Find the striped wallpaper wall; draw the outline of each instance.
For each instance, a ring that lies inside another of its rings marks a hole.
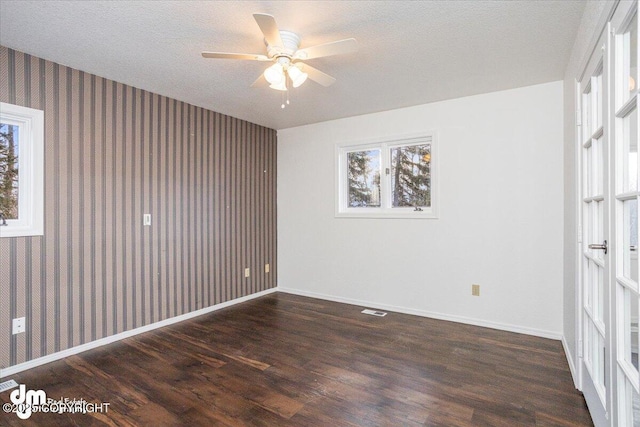
[[[276,131],[92,75],[0,46],[0,101],[45,110],[45,231],[42,237],[0,239],[0,369],[111,335],[276,286]],[[26,315],[27,333],[11,335],[11,319]],[[152,215],[152,226],[142,226],[145,213]],[[251,268],[251,278],[244,279],[244,267]],[[270,263],[271,273],[264,273],[264,263]]]

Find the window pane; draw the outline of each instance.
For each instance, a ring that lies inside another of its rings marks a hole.
[[[595,127],[596,129],[600,128],[603,124],[602,115],[603,97],[602,74],[600,74],[592,78],[594,82],[595,90],[596,88],[594,102],[596,103],[595,107]]]
[[[431,144],[423,144],[421,145],[415,145],[391,148],[392,199],[392,207],[431,207]]]
[[[583,160],[584,164],[583,173],[583,183],[584,192],[583,196],[586,198],[592,196],[592,177],[593,173],[592,154],[592,147],[588,145],[583,151]]]
[[[637,47],[636,43],[637,37],[636,33],[637,21],[637,17],[634,17],[629,26],[628,30],[622,35],[623,41],[623,59],[621,89],[621,103],[617,104],[620,105],[629,99],[632,93],[636,90],[638,85],[637,78]]]
[[[604,269],[598,266],[594,263],[595,268],[597,272],[593,277],[594,282],[595,316],[596,319],[604,323]]]
[[[593,197],[594,196],[603,194],[603,174],[604,156],[603,137],[593,140],[591,149],[594,163],[593,167],[592,175],[593,183],[591,187]]]
[[[638,188],[638,143],[637,139],[638,123],[638,113],[635,108],[631,113],[626,116],[622,121],[622,136],[623,148],[622,161],[623,165],[622,190],[625,192],[636,191]]]
[[[583,113],[582,122],[582,129],[583,133],[582,138],[582,142],[587,141],[592,135],[591,122],[592,116],[591,112],[592,104],[591,88],[590,85],[586,92],[582,94],[582,115]]]
[[[584,331],[584,346],[583,350],[587,367],[593,377],[593,362],[591,357],[592,355],[590,350],[592,345],[592,332],[593,326],[591,321],[586,321]]]
[[[604,235],[603,231],[604,227],[604,202],[602,201],[600,202],[594,202],[592,203],[594,211],[593,214],[594,228],[593,233],[594,239],[593,241],[600,243],[604,243]],[[596,250],[592,252],[593,256],[602,260],[604,260],[604,251],[600,250]]]
[[[7,219],[18,219],[18,148],[19,127],[15,125],[0,123],[0,212]]]
[[[632,404],[631,402],[632,410],[632,416],[633,420],[629,425],[636,427],[640,427],[640,395],[633,386],[633,385],[629,383],[629,387],[631,391],[631,396]]]
[[[595,336],[593,341],[598,343],[597,347],[594,347],[594,351],[598,353],[594,355],[594,367],[597,373],[594,377],[596,385],[600,385],[604,390],[605,388],[605,342],[604,337],[600,334],[596,328],[594,328]]]
[[[350,152],[347,154],[348,170],[348,207],[380,207],[380,165],[381,151],[378,149],[371,150]]]
[[[638,280],[637,250],[638,246],[638,204],[637,199],[623,201],[622,248],[621,254],[622,256],[623,276],[634,281]]]
[[[640,427],[640,396],[633,384],[625,374],[623,370],[618,369],[619,399],[619,417],[620,421],[618,425],[633,427]]]
[[[623,344],[624,358],[638,370],[638,320],[639,298],[637,294],[629,289],[625,289],[624,314],[624,324],[620,326],[624,332],[625,340]]]
[[[584,263],[584,277],[587,278],[586,286],[584,286],[584,296],[585,300],[583,305],[588,308],[592,311],[593,309],[593,288],[591,284],[591,277],[594,273],[594,268],[595,264],[592,260],[588,259]]]

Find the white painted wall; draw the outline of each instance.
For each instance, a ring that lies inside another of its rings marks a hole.
[[[358,301],[365,305],[476,323],[557,338],[562,334],[563,262],[563,138],[562,81],[326,122],[278,131],[278,229],[279,289],[344,301]],[[435,220],[334,218],[335,169],[334,148],[336,143],[419,132],[423,130],[437,130],[440,156],[440,218]],[[471,283],[481,284],[481,297],[471,297]]]
[[[576,295],[578,287],[577,276],[577,213],[576,152],[575,119],[576,99],[575,82],[585,66],[594,44],[599,36],[601,28],[615,3],[607,0],[595,0],[586,3],[582,19],[565,73],[563,84],[564,88],[564,102],[563,107],[565,120],[564,125],[564,241],[563,268],[564,273],[563,294],[563,331],[564,341],[570,366],[575,377],[577,359],[576,355],[577,339],[577,309]]]

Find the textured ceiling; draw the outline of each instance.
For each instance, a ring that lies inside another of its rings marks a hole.
[[[494,91],[548,82],[562,79],[585,4],[583,0],[535,1],[110,1],[0,1],[0,44],[91,73],[276,129]],[[268,88],[250,88],[268,62],[204,59],[199,55],[202,50],[265,54],[261,33],[252,16],[255,11],[275,15],[280,29],[294,31],[302,37],[301,48],[355,36],[360,50],[352,54],[310,60],[309,64],[337,78],[337,83],[327,88],[310,81],[291,92],[291,106],[280,109],[281,93]]]

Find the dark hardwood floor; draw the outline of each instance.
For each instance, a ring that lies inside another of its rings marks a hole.
[[[33,414],[27,421],[19,420],[15,414],[0,413],[0,425],[75,426],[368,426],[591,426],[591,420],[581,394],[575,390],[560,342],[518,334],[395,313],[382,317],[362,315],[360,307],[278,293],[144,334],[42,366],[10,377],[32,389],[43,389],[49,398],[81,398],[91,403],[110,402],[108,413],[80,414]],[[10,402],[8,390],[0,394],[0,403]]]

